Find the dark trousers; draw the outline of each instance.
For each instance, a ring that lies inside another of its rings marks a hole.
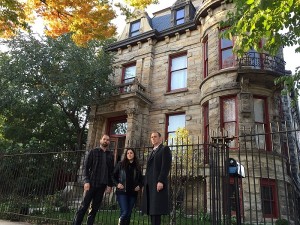
[[[161,215],[152,215],[150,216],[151,220],[151,225],[161,225]]]
[[[136,201],[137,197],[137,196],[130,195],[124,194],[117,194],[117,200],[119,204],[120,208],[120,218],[121,220],[125,220],[129,221],[131,216],[132,210]]]
[[[106,185],[102,185],[101,187],[91,187],[90,190],[84,192],[83,196],[83,200],[75,216],[73,221],[73,225],[81,225],[85,214],[91,204],[91,209],[88,214],[87,219],[87,225],[93,225],[95,218],[96,214],[100,207],[106,187]]]

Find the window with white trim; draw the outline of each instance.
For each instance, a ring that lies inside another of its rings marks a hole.
[[[175,91],[173,90],[183,89],[187,87],[187,56],[185,53],[184,55],[174,56],[170,57],[170,66],[169,85],[169,91]]]

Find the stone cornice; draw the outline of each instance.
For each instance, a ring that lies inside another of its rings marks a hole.
[[[149,38],[152,39],[160,40],[164,40],[166,36],[175,36],[177,32],[178,33],[181,34],[186,32],[186,30],[196,30],[197,26],[195,22],[193,21],[189,21],[189,22],[161,31],[163,32],[159,32],[156,30],[152,30],[141,34],[137,36],[118,41],[108,46],[107,50],[110,51],[116,51],[119,49],[123,49],[127,48],[128,45],[137,45],[138,42],[143,43],[143,42],[147,42]]]
[[[194,21],[199,21],[201,17],[202,18],[203,18],[207,16],[208,14],[209,16],[209,11],[210,11],[221,6],[223,1],[224,0],[211,0],[209,1],[205,1],[203,5],[201,5],[200,10],[197,11],[194,18],[196,20]]]
[[[150,30],[152,31],[145,32],[139,35],[132,37],[119,41],[116,42],[108,46],[107,50],[110,51],[116,51],[120,48],[123,49],[127,48],[128,45],[136,44],[139,42],[144,42],[148,41],[149,38],[153,38],[158,35],[156,30]]]

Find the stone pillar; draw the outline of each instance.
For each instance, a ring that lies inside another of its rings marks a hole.
[[[125,112],[127,115],[127,128],[126,139],[127,141],[126,146],[130,145],[134,145],[139,144],[139,141],[141,137],[141,117],[141,113],[138,107],[128,107]]]
[[[86,150],[92,149],[99,145],[99,141],[102,133],[105,120],[105,118],[101,116],[97,115],[91,115],[90,114],[88,127],[89,127],[88,131],[88,135],[87,140]]]

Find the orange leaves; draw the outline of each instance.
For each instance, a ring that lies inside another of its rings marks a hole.
[[[38,3],[37,6],[39,14],[43,18],[47,28],[45,34],[53,37],[57,37],[65,33],[69,32],[73,33],[72,37],[75,43],[79,45],[85,45],[85,43],[92,39],[103,39],[108,38],[114,35],[116,30],[115,26],[109,22],[116,17],[115,13],[110,5],[96,0],[85,1],[79,0],[48,0],[40,6],[41,1],[37,0],[30,0]]]
[[[16,28],[21,27],[24,29],[27,29],[26,20],[26,14],[24,10],[25,4],[20,2],[17,0],[9,0],[11,1],[5,0],[1,0],[0,3],[0,10],[1,8],[0,15],[0,37],[7,38],[14,36],[16,32]]]
[[[23,5],[17,0],[4,0],[4,4],[10,4],[10,11],[14,10],[14,19],[9,19],[7,15],[0,14],[0,36],[3,37],[15,34],[19,29],[23,29],[27,26],[25,22],[33,21],[35,15],[42,18],[46,27],[45,34],[52,37],[56,37],[69,32],[73,33],[72,37],[75,43],[79,45],[85,45],[89,40],[96,39],[103,39],[108,38],[114,35],[116,31],[116,27],[111,22],[116,16],[112,7],[107,1],[95,0],[84,1],[80,0],[23,0]],[[15,5],[11,5],[12,1]]]

